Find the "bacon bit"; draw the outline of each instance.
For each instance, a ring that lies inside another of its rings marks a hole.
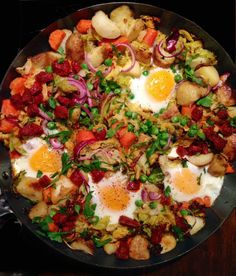
[[[169,197],[167,197],[163,194],[162,193],[160,200],[161,204],[164,205],[169,206],[171,203],[171,198]]]
[[[43,134],[44,132],[41,126],[37,125],[33,123],[29,123],[31,124],[28,124],[22,127],[19,131],[19,136],[22,137],[26,137],[39,136]]]
[[[187,222],[183,217],[175,216],[176,225],[184,231],[182,232],[186,232],[188,231],[190,227]]]
[[[55,224],[59,225],[59,226],[63,224],[67,221],[67,216],[66,214],[58,213],[56,214],[52,217],[52,218]]]
[[[101,129],[100,131],[96,130],[94,134],[96,138],[98,141],[105,140],[107,131],[106,130],[105,128]]]
[[[220,119],[225,120],[228,118],[228,113],[226,109],[224,109],[220,110],[217,114],[217,115]]]
[[[29,105],[27,108],[27,113],[29,116],[30,117],[34,117],[38,115],[39,111],[39,109],[37,105],[35,104],[31,104],[33,105]]]
[[[221,133],[226,137],[231,136],[229,135],[233,134],[234,129],[233,128],[229,123],[224,123],[226,124],[221,125],[219,130],[220,130]]]
[[[51,182],[51,179],[46,175],[45,175],[41,177],[38,181],[42,188],[44,188],[48,186]]]
[[[93,170],[90,172],[92,177],[92,180],[96,183],[100,182],[104,177],[105,176],[105,172],[104,171],[93,169],[95,170]]]
[[[202,108],[196,106],[192,109],[191,113],[191,117],[194,121],[198,121],[201,120],[202,116],[203,116],[203,112]]]
[[[64,106],[56,106],[55,110],[54,111],[55,117],[59,119],[67,119],[69,114],[68,111],[68,109]]]
[[[75,222],[69,221],[65,222],[65,223],[62,229],[63,232],[69,232],[73,230],[75,226]]]
[[[69,75],[70,71],[71,73],[71,68],[70,64],[68,60],[64,60],[62,63],[58,63],[58,61],[54,61],[52,64],[53,72],[54,72],[60,76],[64,77]]]
[[[227,141],[222,138],[215,132],[214,133],[213,127],[208,127],[210,128],[206,128],[203,130],[205,134],[209,141],[210,140],[213,144],[214,146],[217,151],[222,151],[225,146],[227,142]]]
[[[58,96],[57,99],[60,104],[66,106],[70,106],[72,102],[71,99],[67,98],[68,97]]]
[[[141,184],[140,181],[129,181],[127,185],[127,189],[130,191],[137,192],[140,188]]]
[[[32,96],[33,94],[33,96],[39,94],[42,90],[42,84],[40,82],[36,81],[35,81],[31,88],[29,90]]]
[[[122,259],[128,259],[129,257],[129,246],[127,241],[121,240],[119,243],[119,247],[117,249],[115,253],[117,258]]]
[[[156,245],[160,243],[164,232],[166,228],[166,224],[161,224],[163,225],[159,225],[153,229],[152,228],[151,241],[153,243],[151,244]]]
[[[176,151],[177,153],[180,157],[185,157],[183,156],[187,155],[187,151],[186,148],[185,148],[182,146],[178,146]]]
[[[81,177],[81,173],[79,169],[75,169],[77,170],[74,170],[70,177],[70,180],[78,187],[80,187],[84,182],[84,180],[82,176]]]
[[[53,74],[51,73],[43,72],[43,71],[39,73],[35,76],[36,81],[38,81],[38,82],[43,84],[49,82],[51,82],[53,79]]]
[[[137,221],[126,216],[122,216],[124,215],[120,216],[119,221],[120,224],[126,226],[133,228],[137,228],[140,227],[140,223]]]

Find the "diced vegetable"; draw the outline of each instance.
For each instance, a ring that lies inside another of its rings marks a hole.
[[[153,30],[155,29],[148,28],[146,34],[143,39],[143,42],[147,44],[148,46],[152,47],[157,36],[158,32],[159,31]]]
[[[57,51],[61,43],[66,35],[64,31],[59,29],[54,31],[50,34],[49,39],[49,43],[52,49],[56,51]]]
[[[78,31],[79,32],[83,34],[86,34],[88,31],[92,26],[92,22],[93,21],[89,20],[82,19],[77,23],[76,28]]]

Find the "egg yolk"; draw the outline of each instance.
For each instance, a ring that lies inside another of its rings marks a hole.
[[[185,194],[189,194],[189,195],[197,193],[200,189],[199,181],[198,180],[198,176],[191,171],[187,168],[183,168],[180,172],[175,173],[173,177],[173,183],[177,189]]]
[[[32,156],[29,161],[29,163],[32,169],[36,171],[41,170],[39,171],[51,173],[60,171],[62,166],[61,162],[61,158],[59,153],[55,151],[51,150],[46,146],[48,145],[44,145],[38,149]]]
[[[150,95],[158,102],[166,100],[172,91],[175,83],[173,75],[169,72],[167,71],[161,70],[151,74],[146,81],[145,86],[145,88],[149,95]]]
[[[100,190],[100,196],[103,203],[107,208],[116,211],[121,211],[125,209],[128,205],[130,199],[129,195],[124,187],[117,185],[109,185]]]

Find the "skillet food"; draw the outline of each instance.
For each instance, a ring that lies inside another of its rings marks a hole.
[[[37,234],[59,243],[64,243],[72,250],[80,250],[91,255],[95,254],[95,248],[102,248],[109,255],[113,254],[120,259],[146,260],[156,255],[163,254],[174,249],[178,242],[188,239],[204,227],[206,219],[206,210],[211,207],[221,191],[225,174],[234,173],[232,163],[236,158],[236,98],[234,89],[227,83],[229,72],[219,75],[216,55],[204,47],[204,42],[184,29],[174,29],[169,33],[163,33],[159,30],[160,18],[144,14],[136,19],[129,6],[123,5],[106,14],[101,10],[96,12],[91,19],[80,19],[73,29],[57,29],[51,32],[48,39],[51,50],[27,58],[26,62],[16,69],[19,75],[10,83],[11,98],[2,101],[0,125],[0,139],[9,148],[14,182],[14,191],[32,202],[28,215],[37,228]]]

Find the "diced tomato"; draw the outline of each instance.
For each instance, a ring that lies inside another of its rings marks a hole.
[[[13,129],[16,125],[16,124],[12,122],[7,119],[4,119],[0,120],[0,132],[7,133],[11,133]]]
[[[69,113],[67,107],[63,106],[56,106],[55,110],[54,111],[55,117],[59,119],[67,119],[69,115]]]
[[[17,110],[13,104],[12,104],[10,99],[4,99],[2,103],[1,112],[1,113],[7,117],[17,117],[19,114],[19,110]]]
[[[55,224],[60,225],[64,224],[67,220],[67,216],[66,214],[58,213],[56,214],[52,217],[52,218]]]
[[[92,131],[83,129],[81,130],[79,130],[76,135],[76,142],[79,143],[90,140],[96,140],[96,139]]]
[[[94,182],[97,183],[101,181],[104,177],[105,176],[105,172],[103,171],[94,169],[94,170],[91,171],[91,175]]]
[[[129,246],[127,241],[121,240],[119,243],[119,247],[117,249],[115,253],[117,258],[122,259],[128,259],[129,257]]]
[[[16,159],[22,156],[21,155],[21,154],[14,150],[15,151],[10,152],[10,157],[12,161],[12,159]]]
[[[81,177],[81,173],[79,169],[75,169],[77,170],[74,170],[70,177],[70,179],[76,186],[80,187],[84,182],[84,180],[82,176]]]
[[[193,106],[182,106],[181,109],[181,114],[185,116],[189,116],[187,117],[191,118],[193,108],[195,107]]]
[[[204,196],[203,200],[204,202],[205,207],[209,208],[211,205],[211,198],[208,196]]]

